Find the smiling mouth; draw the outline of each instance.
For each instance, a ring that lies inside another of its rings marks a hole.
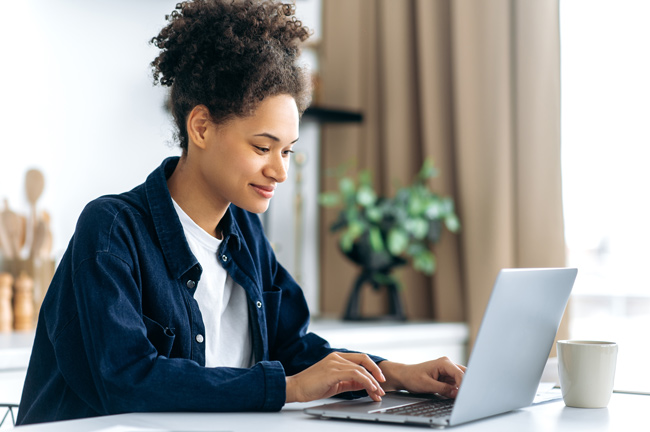
[[[271,186],[262,186],[251,184],[252,188],[261,196],[264,198],[269,199],[273,197],[274,193],[275,187]]]

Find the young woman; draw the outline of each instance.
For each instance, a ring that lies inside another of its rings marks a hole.
[[[296,63],[300,43],[309,33],[293,15],[293,7],[268,1],[199,0],[179,4],[153,42],[161,51],[153,63],[155,81],[171,88],[171,100],[182,156],[167,159],[139,186],[126,193],[98,198],[83,210],[72,239],[43,302],[17,421],[22,424],[139,411],[278,411],[287,402],[319,399],[350,391],[362,391],[377,401],[388,390],[403,389],[455,396],[465,369],[444,358],[416,365],[399,364],[368,355],[331,348],[325,340],[307,331],[309,315],[301,289],[276,259],[256,214],[266,210],[277,186],[286,179],[292,149],[299,137],[299,117],[308,104],[309,85],[305,74]]]

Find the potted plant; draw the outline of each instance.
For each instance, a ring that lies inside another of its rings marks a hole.
[[[359,312],[359,295],[362,285],[369,282],[376,290],[383,286],[388,288],[391,308],[388,318],[405,319],[398,293],[399,283],[392,274],[393,268],[409,263],[417,270],[428,275],[435,273],[436,262],[431,246],[439,240],[443,227],[454,233],[460,229],[460,223],[454,209],[454,203],[451,198],[438,196],[429,186],[429,180],[438,174],[431,159],[426,159],[415,179],[410,185],[399,187],[394,197],[379,196],[374,190],[370,171],[364,170],[355,178],[346,174],[346,166],[337,169],[338,191],[323,192],[319,198],[320,204],[326,207],[341,207],[338,216],[329,229],[333,232],[339,232],[339,247],[346,256],[361,267],[362,271],[353,288],[344,317],[350,320],[361,319]]]

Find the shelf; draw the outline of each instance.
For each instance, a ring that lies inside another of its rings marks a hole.
[[[307,108],[303,115],[303,119],[307,121],[315,121],[321,123],[359,123],[363,121],[363,117],[362,113],[348,110],[312,106],[312,107]]]

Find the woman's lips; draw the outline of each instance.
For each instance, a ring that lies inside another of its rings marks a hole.
[[[255,184],[251,185],[256,192],[263,197],[267,199],[271,199],[273,197],[275,188],[274,186],[268,186],[254,185]]]

